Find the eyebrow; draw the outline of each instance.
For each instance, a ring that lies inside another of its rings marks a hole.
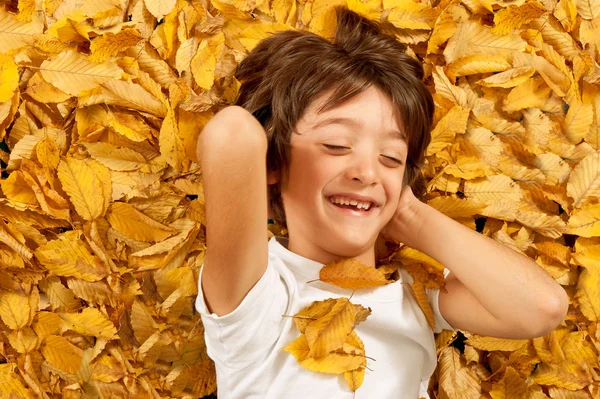
[[[352,129],[358,130],[362,128],[363,124],[355,119],[343,117],[330,117],[316,123],[312,126],[312,129],[316,129],[328,125],[333,124],[337,124],[344,125]],[[400,140],[406,142],[407,140],[406,134],[403,131],[399,131],[394,129],[394,130],[387,131],[384,135],[385,137],[389,137]]]

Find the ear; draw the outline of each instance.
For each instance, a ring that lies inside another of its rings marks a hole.
[[[277,171],[268,171],[267,174],[267,184],[270,185],[274,184],[279,182],[280,178],[280,170],[275,170]]]

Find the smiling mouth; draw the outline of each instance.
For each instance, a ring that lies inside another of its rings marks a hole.
[[[337,203],[331,202],[331,197],[327,197],[327,202],[334,206],[340,210],[347,214],[356,215],[370,215],[377,206],[373,204],[370,205],[368,209],[362,208],[358,208],[357,206]]]

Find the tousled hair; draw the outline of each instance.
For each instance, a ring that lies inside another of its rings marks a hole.
[[[406,46],[387,34],[383,33],[380,24],[368,19],[342,5],[335,7],[337,24],[333,42],[306,30],[294,30],[280,31],[260,41],[239,64],[235,74],[241,85],[235,104],[243,107],[257,118],[268,134],[267,171],[289,170],[291,134],[296,125],[312,102],[323,93],[332,90],[332,94],[316,112],[324,112],[354,97],[373,85],[383,91],[391,101],[407,137],[408,150],[403,185],[409,185],[417,198],[422,199],[425,194],[425,182],[420,170],[423,166],[425,151],[431,140],[430,130],[434,109],[432,96],[423,82],[423,68],[420,62],[406,54]],[[287,184],[287,176],[282,173],[279,182],[268,186],[271,207],[277,222],[286,227],[286,220],[281,195],[281,184]]]

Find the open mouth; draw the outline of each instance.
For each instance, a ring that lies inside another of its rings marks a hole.
[[[367,215],[372,213],[377,206],[371,202],[350,201],[346,199],[341,199],[340,197],[332,196],[327,198],[328,202],[340,210],[347,214],[360,215]]]

